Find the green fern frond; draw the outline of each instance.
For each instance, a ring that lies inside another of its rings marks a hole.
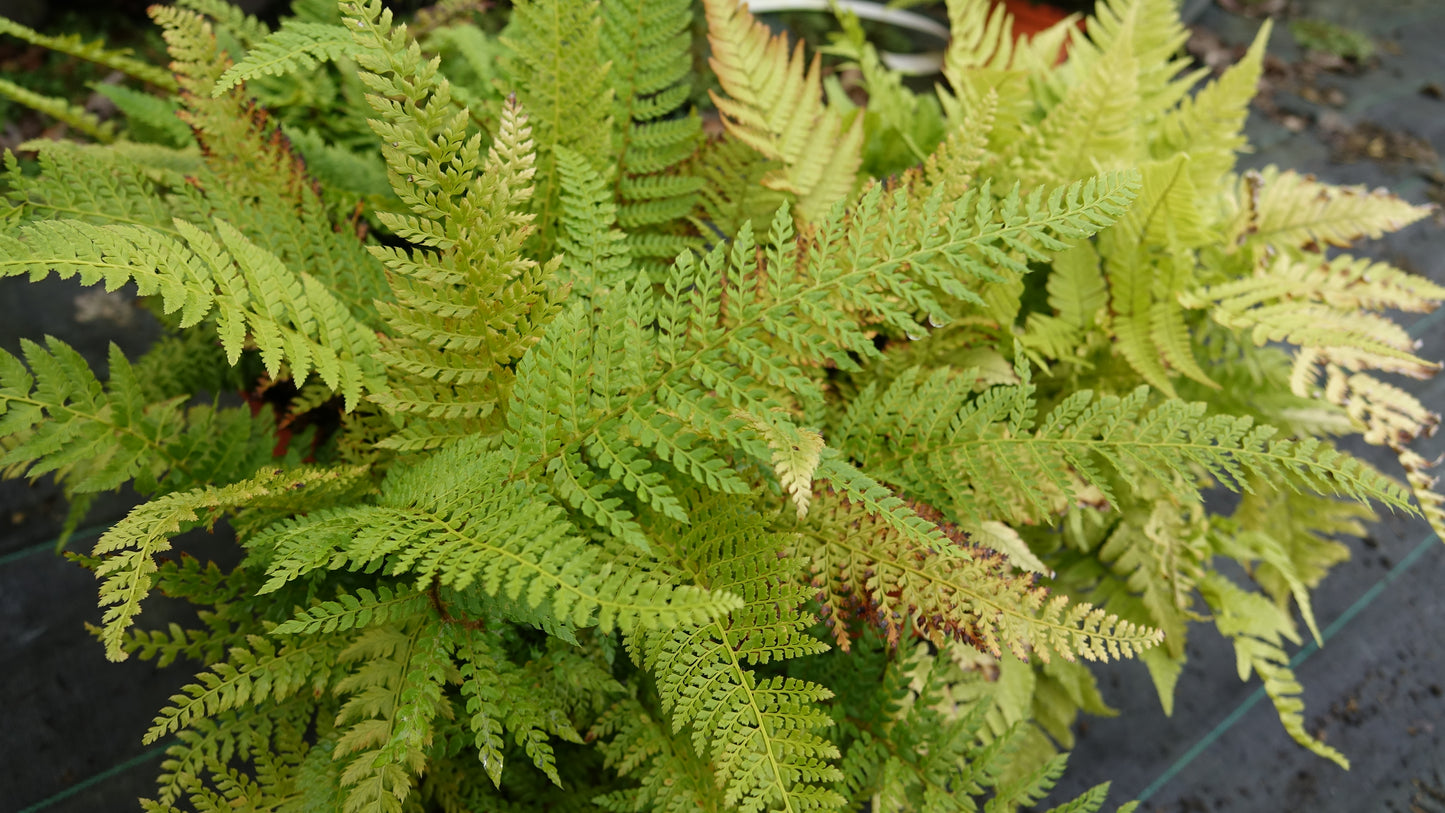
[[[829,724],[829,716],[813,705],[832,696],[826,688],[790,677],[760,678],[748,667],[825,651],[826,645],[806,635],[809,618],[800,610],[807,591],[788,579],[781,536],[766,533],[760,518],[718,505],[695,510],[693,525],[669,552],[671,559],[700,586],[745,596],[747,602],[725,620],[646,634],[641,644],[644,666],[655,674],[662,705],[672,718],[674,731],[691,728],[693,750],[712,761],[727,806],[744,811],[838,809],[846,800],[820,785],[843,778],[827,761],[838,756],[836,747],[812,731]],[[699,688],[693,675],[709,674],[708,685]]]
[[[1098,320],[1101,310],[1107,305],[1109,292],[1104,276],[1100,270],[1100,256],[1090,242],[1081,242],[1055,254],[1046,283],[1049,304],[1063,321],[1072,326],[1081,329],[1093,326]]]
[[[354,406],[365,391],[379,388],[375,337],[318,281],[287,269],[278,258],[255,245],[223,220],[212,223],[221,242],[188,222],[176,220],[173,229],[185,242],[146,228],[130,226],[94,226],[78,221],[51,220],[33,223],[19,231],[19,238],[0,237],[6,251],[0,275],[29,274],[33,280],[53,271],[63,279],[78,275],[83,285],[104,281],[109,291],[133,280],[142,296],[160,295],[165,313],[180,311],[181,328],[195,325],[215,308],[217,327],[229,362],[235,364],[249,337],[261,349],[263,361],[273,377],[280,374],[281,364],[286,363],[300,384],[312,370]]]
[[[466,110],[452,111],[449,87],[401,28],[392,29],[390,13],[376,3],[349,6],[347,21],[365,48],[358,56],[377,116],[372,126],[383,141],[394,190],[413,215],[380,214],[384,223],[419,249],[373,248],[390,270],[394,302],[379,305],[393,335],[382,358],[391,370],[392,390],[376,398],[388,411],[417,416],[418,420],[385,444],[398,448],[424,448],[480,428],[511,387],[511,366],[535,343],[556,311],[559,292],[547,290],[556,262],[544,267],[520,256],[533,219],[520,210],[531,197],[535,158],[527,120],[514,100],[507,103],[493,144],[484,159],[479,135],[469,134]]]
[[[299,157],[269,119],[238,87],[214,97],[215,82],[232,63],[220,48],[211,26],[197,13],[166,6],[154,6],[150,14],[161,24],[181,87],[181,119],[191,126],[202,148],[203,166],[199,172],[186,172],[173,183],[188,206],[171,214],[194,223],[207,223],[218,217],[236,227],[251,242],[277,256],[288,268],[304,268],[323,283],[360,319],[372,325],[379,324],[372,301],[385,291],[383,266],[367,253],[353,229],[338,229]],[[173,230],[168,216],[158,226]]]
[[[951,37],[944,58],[944,74],[955,88],[966,85],[961,78],[964,72],[978,69],[1007,70],[1012,66],[1015,43],[1012,17],[1004,6],[990,3],[985,0],[948,0],[947,7]]]
[[[1097,4],[1086,22],[1087,37],[1074,40],[1069,60],[1088,70],[1096,60],[1108,59],[1110,54],[1128,52],[1137,78],[1129,83],[1130,93],[1135,95],[1141,121],[1149,122],[1179,103],[1206,69],[1181,76],[1191,61],[1182,51],[1189,34],[1180,17],[1179,8],[1173,0],[1106,0]]]
[[[1030,162],[1038,176],[1051,181],[1068,183],[1104,170],[1115,170],[1134,165],[1139,151],[1137,124],[1139,97],[1138,62],[1126,37],[1096,60],[1078,69],[1088,71],[1047,114],[1033,139],[1016,141],[1013,150]]]
[[[204,211],[205,205],[199,191],[185,184],[184,173],[158,173],[114,144],[102,151],[71,142],[51,140],[36,145],[39,172],[33,175],[22,171],[13,155],[6,156],[6,199],[19,210],[21,224],[34,220],[73,218],[96,224],[113,223],[172,230],[172,219],[182,212],[194,213]]]
[[[702,141],[700,118],[694,113],[682,113],[693,92],[691,45],[692,5],[682,0],[604,0],[600,4],[602,23],[600,34],[601,54],[611,65],[607,78],[613,92],[616,161],[615,190],[619,221],[630,234],[629,246],[633,257],[669,262],[681,250],[675,239],[666,253],[648,250],[648,235],[674,235],[669,226],[692,212],[702,180],[676,171],[680,165],[695,153]]]
[[[461,590],[475,583],[490,594],[523,601],[534,609],[546,605],[550,616],[565,624],[627,630],[704,621],[736,607],[736,597],[669,585],[666,575],[608,561],[602,549],[578,538],[560,510],[535,485],[505,479],[510,462],[503,453],[487,450],[485,441],[475,439],[446,447],[415,466],[393,468],[383,484],[379,504],[327,509],[281,523],[248,542],[256,550],[269,551],[268,580],[260,591],[270,592],[317,569],[339,567],[414,576],[419,590],[433,583]]]
[[[922,170],[926,188],[942,187],[946,198],[957,199],[975,184],[976,177],[988,154],[988,138],[993,129],[998,106],[998,93],[990,88],[977,105],[970,109],[961,124],[952,128],[942,142],[924,161]]]
[[[0,34],[8,34],[31,44],[97,64],[140,80],[166,91],[174,91],[177,85],[170,73],[164,69],[134,58],[128,50],[109,50],[99,41],[85,42],[76,34],[56,36],[42,34],[8,18],[0,17]]]
[[[1232,640],[1236,649],[1240,679],[1247,680],[1252,672],[1258,673],[1287,733],[1298,743],[1314,753],[1348,769],[1349,761],[1342,753],[1309,734],[1305,729],[1304,706],[1298,695],[1303,691],[1289,665],[1289,655],[1280,647],[1285,639],[1298,645],[1300,639],[1289,614],[1260,594],[1244,591],[1220,574],[1209,573],[1199,586],[1215,615],[1215,624],[1221,634]]]
[[[526,0],[516,3],[501,41],[511,50],[504,62],[508,82],[522,108],[528,111],[536,148],[535,194],[531,201],[537,230],[530,243],[540,258],[553,254],[560,209],[562,179],[557,167],[559,146],[575,151],[596,171],[611,163],[614,129],[627,123],[612,121],[614,100],[601,39],[603,21],[598,0]]]
[[[242,60],[228,68],[218,79],[211,93],[217,97],[234,87],[262,76],[276,76],[313,71],[324,63],[352,56],[358,51],[358,43],[349,30],[341,26],[285,20],[278,29],[250,47]]]
[[[223,30],[234,36],[241,45],[248,48],[264,39],[271,32],[267,25],[246,12],[240,7],[225,0],[177,0],[176,6],[198,12],[210,18]]]
[[[1247,490],[1252,477],[1262,477],[1295,489],[1375,501],[1405,511],[1410,498],[1398,486],[1361,461],[1316,440],[1272,440],[1275,430],[1243,418],[1224,415],[1205,416],[1205,406],[1170,399],[1145,411],[1150,399],[1144,387],[1123,398],[1076,391],[1037,422],[1033,417],[1032,384],[994,387],[975,399],[970,379],[945,368],[926,376],[917,368],[904,373],[881,393],[871,384],[831,436],[833,443],[880,478],[929,503],[969,519],[1026,516],[1039,520],[1052,516],[1065,501],[1087,498],[1085,487],[1097,488],[1109,502],[1115,502],[1113,481],[1101,464],[1125,482],[1153,479],[1181,498],[1198,501],[1201,474],[1226,487]],[[951,477],[938,478],[937,472],[957,472]]]
[[[150,592],[158,567],[154,557],[170,548],[171,539],[183,530],[204,523],[212,523],[225,512],[242,506],[303,505],[311,489],[329,487],[337,481],[353,480],[364,474],[364,469],[299,469],[287,471],[266,468],[247,480],[221,487],[204,487],[165,495],[135,508],[101,537],[91,555],[102,559],[94,573],[101,580],[100,606],[105,608],[100,636],[110,660],[126,660],[122,638],[138,613],[140,603]]]
[[[48,96],[28,89],[8,79],[0,78],[0,96],[37,111],[78,131],[101,143],[110,143],[116,139],[116,126],[114,121],[103,121],[92,112],[61,97]],[[0,23],[11,23],[7,18],[0,17]]]
[[[274,628],[271,632],[276,635],[291,635],[323,633],[390,624],[417,614],[428,605],[426,594],[413,590],[394,590],[383,583],[374,591],[361,587],[355,594],[343,593],[336,601],[324,602],[300,612],[290,620]]]
[[[770,221],[786,199],[786,194],[770,188],[762,181],[777,169],[777,162],[766,159],[746,143],[725,131],[723,137],[707,140],[692,161],[687,164],[686,172],[701,179],[702,185],[699,194],[699,217],[709,226],[698,229],[705,235],[715,229],[717,234],[736,234],[743,223],[752,222],[757,229]]]
[[[561,179],[560,222],[557,242],[564,255],[560,273],[561,281],[574,287],[582,294],[602,293],[631,281],[627,235],[614,227],[617,212],[609,187],[608,178],[596,172],[581,155],[565,147],[557,147],[557,167]]]
[[[1243,126],[1262,74],[1265,49],[1272,27],[1272,20],[1266,20],[1244,57],[1226,70],[1220,77],[1191,96],[1184,97],[1177,107],[1167,112],[1159,123],[1155,136],[1149,144],[1150,154],[1154,159],[1164,159],[1175,154],[1187,154],[1190,159],[1188,168],[1195,188],[1208,195],[1228,192],[1222,186],[1234,168],[1237,154],[1246,150],[1249,144],[1243,134]]]
[[[634,813],[641,810],[652,810],[664,813],[724,813],[715,790],[715,779],[710,765],[698,757],[683,734],[673,732],[665,720],[659,720],[636,700],[630,698],[616,704],[599,718],[589,733],[595,737],[608,767],[624,778],[635,776],[640,781],[637,788],[613,791],[592,800],[600,807],[613,813]]]
[[[155,140],[174,147],[182,148],[194,145],[194,138],[189,127],[177,117],[178,106],[172,101],[120,85],[97,83],[93,87],[95,91],[110,100],[126,117],[131,137],[136,140]]]
[[[360,197],[373,198],[390,198],[392,194],[385,161],[377,154],[356,152],[340,145],[328,142],[322,135],[313,130],[301,130],[286,128],[285,132],[292,145],[305,161],[307,169],[322,185],[324,191],[344,191]]]
[[[1163,630],[1165,646],[1170,658],[1184,658],[1188,624],[1198,618],[1193,609],[1195,587],[1204,574],[1204,565],[1212,554],[1202,512],[1198,505],[1181,508],[1168,500],[1159,500],[1147,511],[1131,508],[1099,549],[1099,556],[1126,584],[1130,592],[1139,597],[1151,623]]]
[[[253,635],[247,637],[247,646],[232,647],[226,660],[197,675],[197,682],[185,685],[158,714],[142,741],[147,744],[224,712],[270,701],[282,701],[309,686],[315,689],[323,689],[342,644],[333,638],[317,636],[295,644],[278,646],[264,636]]]
[[[346,813],[401,813],[415,777],[424,771],[437,717],[451,715],[453,709],[443,696],[442,686],[451,672],[453,641],[445,628],[431,623],[369,629],[338,655],[341,662],[362,664],[334,685],[338,695],[351,695],[340,708],[336,721],[339,734],[333,759],[346,761],[339,780],[347,789],[342,809]]]
[[[785,35],[775,35],[742,6],[725,0],[706,0],[705,5],[711,50],[709,61],[725,95],[710,93],[730,133],[763,156],[782,165],[762,178],[765,186],[795,195],[799,212],[810,221],[820,220],[832,207],[850,197],[861,158],[863,120],[858,115],[848,124],[838,110],[823,101],[819,57],[815,55],[810,65],[806,65],[801,42],[789,57]]]

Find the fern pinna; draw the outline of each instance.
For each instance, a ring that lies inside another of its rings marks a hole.
[[[1062,772],[1075,713],[1109,711],[1081,660],[1140,657],[1169,705],[1191,622],[1211,620],[1263,680],[1289,734],[1327,757],[1345,757],[1308,736],[1283,643],[1298,640],[1293,609],[1318,638],[1308,596],[1378,504],[1443,520],[1423,459],[1405,445],[1438,419],[1379,374],[1434,372],[1380,310],[1433,308],[1443,290],[1383,264],[1321,253],[1424,216],[1421,207],[1276,171],[1229,176],[1263,46],[1197,93],[1176,55],[1183,31],[1168,0],[1106,0],[1079,36],[1064,26],[1015,44],[1008,16],[982,0],[949,3],[956,34],[936,97],[920,97],[889,75],[856,24],[836,51],[860,60],[863,87],[853,88],[731,2],[704,3],[710,60],[696,58],[688,6],[667,0],[528,0],[500,24],[452,2],[419,17],[420,43],[378,2],[300,3],[275,31],[219,2],[153,9],[171,51],[170,72],[129,71],[161,92],[127,97],[133,126],[111,145],[39,144],[38,173],[8,157],[3,273],[137,286],[170,334],[134,363],[112,351],[106,382],[55,339],[0,358],[0,459],[8,476],[54,474],[82,515],[90,495],[130,483],[147,498],[81,559],[101,578],[99,636],[110,658],[195,659],[204,669],[159,713],[146,741],[173,738],[150,809],[453,810],[1006,810],[1038,802]],[[166,556],[176,534],[226,521],[244,553],[234,568]],[[1355,431],[1400,453],[1404,485],[1335,448],[1326,435]],[[142,601],[156,592],[204,607],[192,627],[139,628]],[[704,137],[695,103],[710,81],[723,132]],[[1244,494],[1231,515],[1211,515],[1204,496],[1218,486]],[[896,138],[914,162],[883,183],[858,171],[899,162]],[[1103,785],[1058,809],[1098,811]],[[238,386],[273,416],[216,396]],[[1228,558],[1246,566],[1252,589],[1215,566]],[[1274,387],[1260,399],[1238,394],[1246,376]]]

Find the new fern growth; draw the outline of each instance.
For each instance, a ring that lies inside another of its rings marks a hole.
[[[1316,631],[1308,596],[1376,505],[1445,521],[1424,462],[1407,444],[1439,419],[1380,375],[1434,373],[1383,310],[1429,310],[1445,290],[1381,263],[1322,253],[1424,217],[1424,208],[1279,171],[1230,175],[1264,39],[1220,79],[1199,89],[1177,54],[1184,32],[1169,0],[1105,0],[1080,36],[1066,26],[1015,43],[1007,14],[980,0],[950,2],[955,35],[936,97],[919,97],[887,72],[855,24],[838,50],[861,60],[867,106],[848,101],[830,65],[726,0],[704,2],[706,36],[676,0],[526,0],[480,24],[467,2],[428,11],[414,36],[377,0],[299,1],[277,30],[212,0],[152,9],[171,52],[168,70],[10,25],[2,31],[122,68],[157,92],[122,91],[130,128],[95,124],[96,144],[40,143],[35,171],[8,156],[0,273],[132,286],[151,302],[168,335],[139,360],[112,350],[103,382],[76,351],[52,339],[0,357],[0,467],[7,476],[56,477],[82,517],[91,495],[131,483],[146,499],[80,559],[100,578],[100,639],[110,659],[194,660],[201,671],[159,714],[145,740],[175,737],[148,809],[461,810],[1009,810],[1039,801],[1063,771],[1076,711],[1108,711],[1083,661],[1140,657],[1169,705],[1191,622],[1210,621],[1237,645],[1243,676],[1258,672],[1290,735],[1332,760],[1345,757],[1308,736],[1283,642],[1298,640],[1293,609]],[[232,568],[166,555],[179,532],[226,522],[243,554]],[[1356,432],[1399,453],[1404,485],[1337,448],[1328,435]],[[193,626],[145,629],[141,603],[157,592],[201,607]],[[1219,487],[1245,495],[1230,516],[1211,516],[1204,495]],[[230,388],[276,403],[274,414],[226,404]],[[1099,811],[1103,785],[1057,810]],[[1253,370],[1274,388],[1256,399],[1237,392]],[[1254,584],[1237,583],[1218,564],[1243,563]],[[885,181],[867,169],[913,160]]]

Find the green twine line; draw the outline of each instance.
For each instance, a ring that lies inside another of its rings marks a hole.
[[[170,739],[146,750],[133,758],[90,777],[23,809],[18,813],[37,813],[128,770],[138,766],[156,757],[172,744]]]
[[[1144,789],[1136,798],[1141,803],[1152,797],[1196,758],[1211,747],[1255,705],[1266,696],[1265,688],[1259,687],[1227,716]],[[1402,575],[1440,540],[1432,533],[1425,538],[1404,558],[1321,632],[1321,640],[1328,640],[1378,598],[1387,586]],[[1319,649],[1319,645],[1310,640],[1288,663],[1295,669]]]
[[[59,538],[46,542],[38,543],[14,552],[0,556],[0,568],[10,564],[43,552],[55,552],[61,549]],[[99,536],[111,527],[110,525],[103,526],[93,526],[73,532],[67,541],[67,545],[71,542]]]

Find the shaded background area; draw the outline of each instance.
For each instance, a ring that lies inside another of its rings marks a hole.
[[[1322,650],[1308,644],[1295,657],[1305,690],[1307,728],[1353,759],[1349,774],[1299,748],[1285,734],[1257,682],[1240,683],[1231,647],[1206,627],[1195,628],[1172,717],[1164,717],[1143,666],[1124,662],[1101,670],[1103,692],[1122,716],[1082,722],[1075,756],[1055,801],[1107,779],[1114,780],[1113,800],[1144,797],[1143,809],[1171,813],[1214,811],[1445,811],[1445,548],[1421,522],[1388,516],[1319,589],[1314,607],[1328,640]],[[53,554],[65,506],[53,487],[3,481],[0,488],[0,720],[0,812],[135,811],[134,798],[152,793],[163,747],[139,744],[154,713],[193,671],[189,666],[157,671],[147,662],[107,663],[83,623],[98,620],[93,577]],[[1201,62],[1221,67],[1239,56],[1260,23],[1248,13],[1275,13],[1332,22],[1363,38],[1375,53],[1352,60],[1302,49],[1282,19],[1275,28],[1264,94],[1248,128],[1257,152],[1242,161],[1244,167],[1273,163],[1315,173],[1330,182],[1385,186],[1417,203],[1445,197],[1445,0],[1403,0],[1367,5],[1344,0],[1189,0],[1184,6],[1197,28],[1189,48]],[[68,283],[0,279],[0,348],[18,353],[21,337],[57,336],[79,349],[100,371],[110,340],[134,356],[156,336],[154,322],[125,295],[102,295]],[[1373,255],[1445,283],[1445,222],[1438,217],[1367,248]],[[101,527],[122,516],[134,497],[122,493],[101,499],[70,546],[87,551]],[[1412,327],[1426,358],[1445,359],[1444,312],[1419,318]],[[1445,407],[1445,379],[1406,384],[1432,408]],[[224,547],[226,540],[198,533],[185,543],[199,555]],[[1359,445],[1352,450],[1394,473],[1391,454]],[[1427,458],[1445,453],[1445,436],[1420,444]]]

